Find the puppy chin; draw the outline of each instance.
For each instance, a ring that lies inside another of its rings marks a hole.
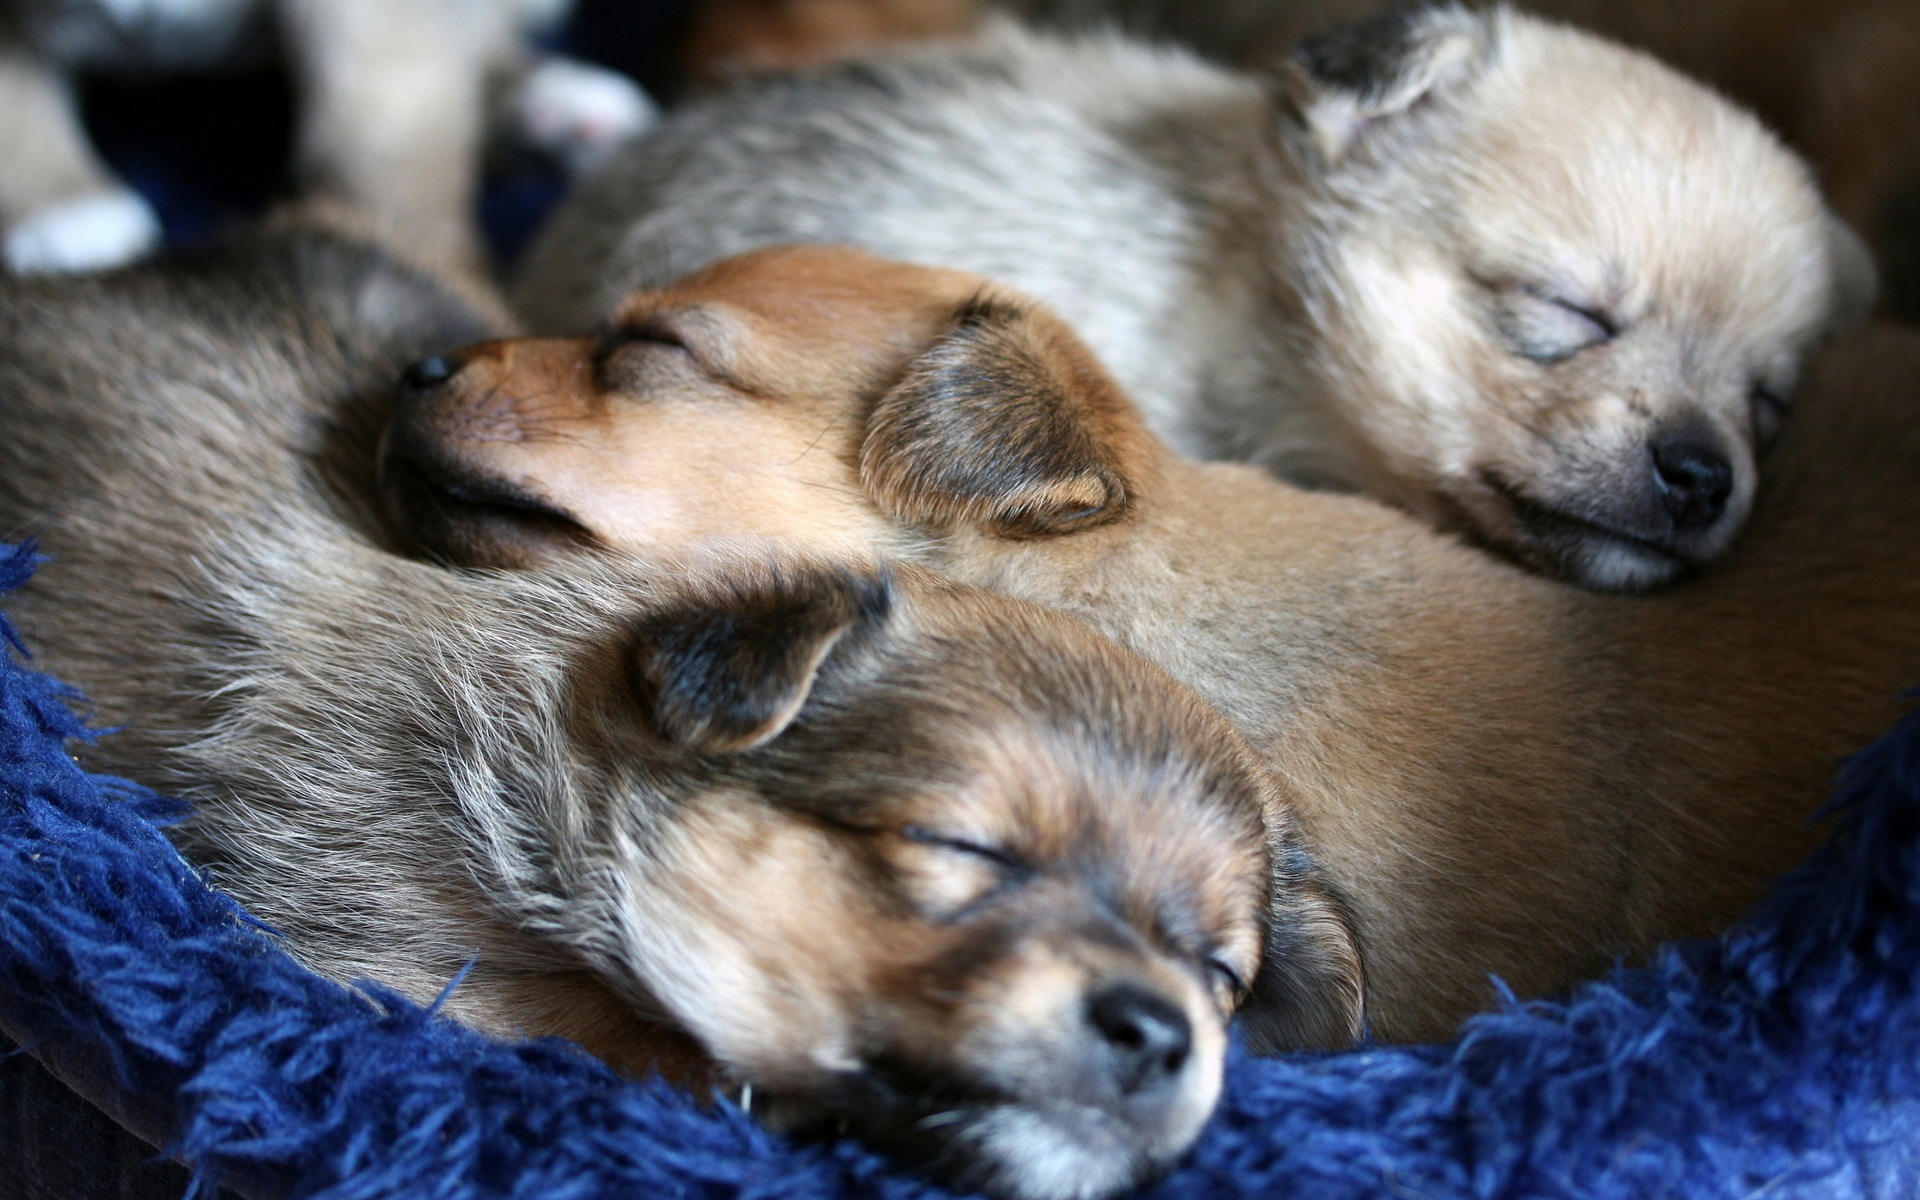
[[[1696,565],[1658,547],[1600,532],[1589,532],[1571,538],[1549,548],[1556,560],[1551,569],[1569,580],[1592,590],[1619,593],[1638,593],[1652,590],[1677,581],[1696,569]]]
[[[1593,591],[1627,594],[1647,592],[1680,581],[1717,556],[1720,546],[1699,547],[1656,541],[1618,530],[1533,499],[1514,487],[1482,481],[1450,492],[1445,499],[1453,525],[1470,538],[1528,568]]]
[[[965,1181],[1005,1200],[1098,1200],[1142,1186],[1171,1167],[1171,1160],[1155,1163],[1133,1146],[1124,1127],[1112,1117],[1094,1108],[1057,1102],[1044,1105],[1004,1105],[986,1110],[954,1131],[950,1146],[970,1165],[959,1173]]]
[[[865,1077],[848,1077],[824,1096],[776,1095],[755,1103],[753,1113],[772,1131],[797,1136],[857,1133],[874,1144],[919,1163],[950,1186],[975,1189],[1001,1200],[1100,1200],[1147,1185],[1169,1170],[1198,1133],[1198,1125],[1182,1130],[1137,1128],[1102,1108],[1061,1099],[1018,1102],[1011,1100],[931,1103],[923,1096],[907,1099]],[[889,1096],[894,1102],[876,1104],[877,1094]]]

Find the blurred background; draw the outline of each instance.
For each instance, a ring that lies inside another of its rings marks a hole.
[[[286,72],[271,60],[244,69],[160,75],[82,74],[77,81],[82,117],[98,149],[111,168],[155,205],[169,245],[192,248],[260,214],[272,201],[292,194],[292,141],[295,101]],[[693,0],[579,0],[568,19],[540,39],[549,47],[627,74],[658,97],[679,91],[680,74],[671,52],[682,38]],[[509,265],[567,186],[561,166],[519,150],[494,146],[489,154],[479,216],[499,266]]]
[[[1887,313],[1920,320],[1920,0],[1524,0],[1524,6],[1642,46],[1754,109],[1813,163],[1837,208],[1865,235],[1880,259]],[[680,102],[741,72],[813,67],[875,46],[964,33],[999,10],[1049,25],[1085,28],[1108,24],[1179,41],[1223,62],[1257,68],[1274,60],[1297,38],[1384,7],[1388,0],[579,0],[570,15],[543,38],[548,47],[625,73],[665,105]],[[294,101],[283,73],[265,65],[243,71],[136,79],[86,75],[80,82],[84,120],[108,162],[156,205],[170,244],[194,246],[290,191],[289,142]],[[498,266],[507,268],[566,186],[558,166],[496,145],[489,157],[479,213]]]

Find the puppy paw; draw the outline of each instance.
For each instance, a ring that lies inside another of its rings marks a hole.
[[[551,58],[528,71],[509,100],[508,117],[519,136],[534,147],[554,157],[576,176],[590,173],[604,163],[620,145],[652,125],[658,113],[655,105],[635,84],[619,73],[566,59]]]
[[[1,250],[8,268],[17,274],[70,273],[104,270],[130,263],[158,247],[162,233],[158,218],[146,201],[130,189],[117,189],[64,201],[37,211],[7,230]]]

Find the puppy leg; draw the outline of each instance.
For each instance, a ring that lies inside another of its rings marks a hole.
[[[620,73],[558,55],[520,55],[497,68],[489,124],[509,138],[552,157],[574,176],[587,175],[604,163],[621,144],[644,131],[657,118],[657,108],[640,88]]]
[[[17,273],[96,270],[120,265],[144,255],[159,243],[161,226],[144,199],[116,181],[95,155],[79,122],[64,78],[47,65],[22,52],[0,48],[0,230],[4,231],[3,253],[7,268]]]
[[[281,0],[280,12],[289,52],[302,91],[297,156],[308,187],[365,209],[381,236],[405,253],[432,266],[464,272],[478,271],[482,260],[471,217],[477,183],[485,64],[490,49],[506,35],[498,6],[447,0]]]

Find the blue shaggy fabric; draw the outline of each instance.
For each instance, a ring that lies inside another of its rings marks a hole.
[[[663,1085],[628,1083],[562,1043],[494,1043],[395,997],[361,998],[301,970],[264,931],[177,857],[158,827],[175,809],[135,784],[83,774],[66,752],[70,740],[92,736],[73,713],[74,696],[28,666],[15,640],[0,667],[0,1027],[79,1093],[195,1167],[197,1177],[250,1195],[447,1200],[487,1197],[909,1198],[940,1193],[855,1144],[795,1146],[763,1133],[730,1104],[705,1107]],[[1840,785],[1836,835],[1742,927],[1718,941],[1672,948],[1647,970],[1622,970],[1558,1003],[1514,1005],[1468,1023],[1455,1043],[1264,1061],[1236,1056],[1219,1116],[1184,1166],[1153,1193],[1163,1197],[1439,1198],[1444,1197],[1909,1197],[1920,1193],[1920,720],[1909,719],[1846,766]],[[18,586],[32,569],[28,550],[0,550],[0,589]]]

